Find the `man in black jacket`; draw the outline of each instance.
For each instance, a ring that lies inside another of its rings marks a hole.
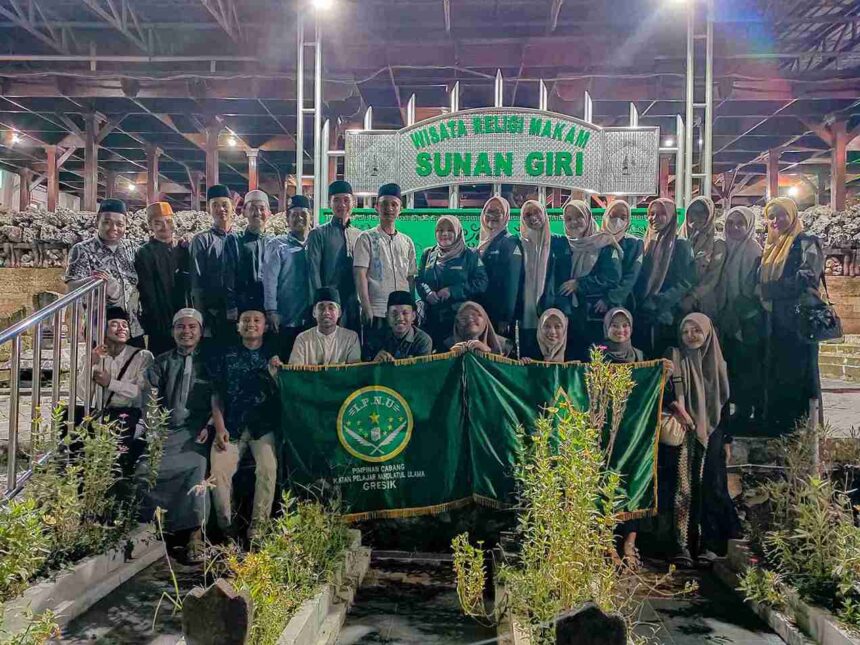
[[[338,180],[329,185],[329,204],[332,209],[332,217],[330,221],[310,231],[307,238],[306,251],[310,287],[309,293],[314,294],[321,287],[332,287],[338,290],[342,303],[341,325],[356,332],[360,328],[358,305],[353,276],[353,250],[360,231],[351,224],[351,216],[355,201],[351,185],[347,181]]]
[[[174,348],[174,344],[171,331],[173,315],[190,304],[189,281],[189,266],[190,258],[187,244],[175,240],[174,213],[169,203],[157,202],[147,206],[146,210],[148,226],[151,234],[151,239],[137,250],[134,262],[139,281],[138,288],[141,313],[140,319],[147,338],[148,349],[155,357]]]

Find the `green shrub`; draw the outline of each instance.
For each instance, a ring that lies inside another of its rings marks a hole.
[[[829,471],[828,467],[814,464],[812,447],[823,439],[821,429],[797,431],[780,443],[785,469],[785,478],[764,483],[760,492],[768,499],[770,513],[767,525],[755,528],[757,543],[753,546],[764,554],[764,566],[780,574],[786,583],[794,587],[805,600],[831,608],[843,621],[860,628],[860,528],[855,524],[854,513],[848,496],[828,477],[822,474]]]
[[[765,605],[779,610],[785,607],[786,601],[782,576],[775,572],[752,566],[747,568],[740,580],[739,590],[743,592],[746,600]]]
[[[619,611],[632,623],[634,612],[633,592],[636,586],[623,578],[620,563],[615,556],[615,530],[618,513],[623,504],[619,475],[607,468],[608,454],[633,385],[629,366],[610,366],[599,352],[594,352],[586,377],[590,405],[587,412],[578,411],[566,400],[546,410],[529,434],[522,427],[518,430],[521,449],[514,474],[519,493],[518,538],[521,549],[514,560],[500,565],[499,576],[507,592],[508,606],[496,610],[506,611],[517,618],[535,643],[554,642],[554,618],[564,611],[591,600],[605,611]],[[459,597],[465,614],[481,617],[485,576],[481,551],[468,543],[468,534],[456,537],[452,544]],[[600,441],[605,425],[609,426],[607,444]]]
[[[29,580],[40,570],[49,554],[49,537],[43,524],[42,513],[34,500],[12,500],[0,508],[0,602],[4,602],[21,593]]]
[[[273,521],[260,539],[255,541],[250,552],[244,554],[233,548],[226,553],[225,563],[228,574],[236,589],[248,591],[254,603],[254,615],[249,645],[266,645],[274,643],[300,605],[318,591],[320,584],[326,582],[342,558],[348,543],[347,527],[338,516],[316,502],[298,501],[285,491],[282,500],[282,515]]]
[[[6,632],[0,625],[0,645],[43,645],[53,639],[60,637],[60,629],[55,620],[55,615],[49,610],[35,616],[28,614],[28,624],[21,630],[13,634]]]
[[[0,509],[0,600],[6,600],[19,594],[34,579],[86,557],[104,552],[119,545],[137,524],[137,512],[135,482],[123,482],[119,464],[123,449],[117,423],[90,419],[61,439],[61,430],[64,424],[62,410],[56,410],[48,424],[35,423],[33,431],[34,456],[52,450],[56,453],[43,464],[37,465],[21,496]],[[154,409],[149,411],[147,419],[150,434],[164,433],[166,416]],[[140,475],[145,482],[152,479],[160,461],[160,457],[146,462],[148,470]]]

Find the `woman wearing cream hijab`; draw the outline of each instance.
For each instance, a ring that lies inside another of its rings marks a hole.
[[[679,234],[682,239],[686,239],[692,247],[696,268],[696,284],[684,298],[681,303],[681,310],[685,313],[696,311],[704,313],[712,318],[717,314],[716,288],[726,256],[726,241],[716,238],[716,211],[714,203],[709,197],[699,196],[692,201],[686,211],[685,221]]]
[[[775,198],[764,207],[768,233],[761,264],[760,281],[762,299],[766,313],[767,345],[765,371],[765,408],[766,430],[771,433],[782,433],[792,431],[797,421],[807,416],[810,426],[817,422],[820,393],[820,379],[818,371],[818,343],[805,340],[798,335],[799,321],[797,305],[815,305],[821,302],[819,289],[824,271],[824,255],[819,238],[804,232],[796,203],[788,198]]]
[[[565,235],[552,236],[546,293],[544,297],[544,307],[554,307],[562,311],[569,319],[567,350],[568,360],[587,360],[590,345],[602,339],[602,325],[603,313],[596,310],[597,303],[608,301],[608,292],[618,286],[621,278],[621,250],[613,234],[598,228],[588,205],[583,201],[571,199],[563,207]]]
[[[539,312],[539,303],[544,292],[550,248],[551,233],[547,214],[543,205],[534,200],[528,200],[522,205],[520,234],[524,256],[523,316],[522,323],[523,331],[534,333],[537,328]]]
[[[608,292],[608,300],[598,302],[595,308],[597,313],[604,313],[613,307],[631,307],[631,294],[642,267],[644,244],[641,239],[629,233],[632,214],[630,205],[624,200],[616,199],[607,206],[602,219],[601,229],[613,235],[621,249],[621,279],[618,286]]]
[[[676,341],[676,323],[679,318],[679,304],[691,287],[695,276],[695,268],[692,249],[688,241],[678,237],[675,203],[667,198],[659,198],[650,203],[648,209],[648,226],[645,237],[642,269],[633,291],[637,324],[634,333],[634,344],[645,352],[646,358],[658,358]]]

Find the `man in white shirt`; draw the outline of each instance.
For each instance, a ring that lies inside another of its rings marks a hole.
[[[338,326],[341,310],[340,297],[336,288],[324,287],[317,290],[314,301],[313,315],[317,323],[317,326],[298,335],[289,358],[289,365],[324,365],[358,363],[361,359],[361,349],[358,335],[354,332]]]
[[[414,280],[417,270],[416,253],[412,239],[396,230],[396,222],[401,210],[401,193],[399,185],[391,183],[380,186],[376,208],[379,218],[379,225],[375,228],[361,233],[355,244],[353,261],[355,284],[361,307],[361,319],[364,326],[376,331],[385,330],[389,294],[395,291],[406,291],[413,294]]]
[[[142,417],[144,403],[143,396],[147,370],[154,360],[151,352],[127,344],[131,337],[129,315],[120,307],[108,307],[106,313],[105,344],[96,346],[92,353],[91,409],[95,412],[96,394],[101,393],[102,417],[119,423],[123,430],[122,443],[128,450],[120,461],[123,471],[127,474],[132,471],[135,463],[145,448],[143,441],[135,439],[137,427]],[[79,371],[76,387],[79,399],[85,402],[87,369]]]

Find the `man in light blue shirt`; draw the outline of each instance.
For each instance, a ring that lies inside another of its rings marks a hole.
[[[292,197],[287,215],[288,234],[273,237],[269,242],[262,269],[264,306],[270,330],[278,335],[278,355],[289,356],[296,337],[309,327],[311,298],[306,249],[306,244],[310,218],[310,204],[307,198],[301,195]]]

